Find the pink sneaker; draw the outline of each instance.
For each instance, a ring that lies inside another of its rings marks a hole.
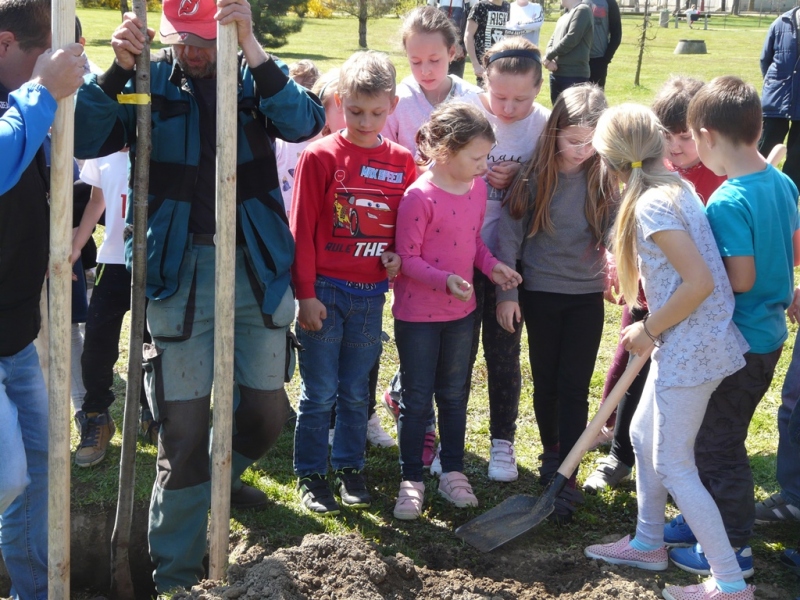
[[[388,387],[383,394],[383,405],[387,412],[393,419],[396,423],[398,421],[400,413],[400,404],[399,406],[400,395]]]
[[[422,457],[423,467],[430,468],[436,456],[436,433],[434,429],[425,433]]]
[[[719,590],[714,579],[712,578],[699,585],[694,585],[686,587],[673,586],[664,588],[662,595],[667,600],[754,600],[755,586],[749,585],[743,590],[731,593],[725,593]]]
[[[459,508],[474,507],[478,507],[478,500],[474,494],[470,484],[466,476],[460,472],[453,471],[444,474],[440,477],[438,489],[440,495]]]
[[[608,544],[598,544],[587,547],[584,551],[585,556],[618,565],[625,565],[653,571],[662,571],[667,569],[669,565],[667,549],[663,546],[656,550],[644,552],[635,549],[630,546],[630,534],[618,541]]]

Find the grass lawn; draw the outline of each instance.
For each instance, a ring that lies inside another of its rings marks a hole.
[[[234,532],[258,542],[267,538],[271,547],[297,543],[305,533],[358,531],[377,542],[386,554],[400,551],[421,561],[419,549],[432,543],[461,544],[450,532],[456,527],[513,494],[537,492],[536,471],[541,450],[531,403],[531,382],[526,343],[522,353],[524,386],[518,423],[517,448],[521,480],[512,484],[493,484],[486,479],[489,439],[485,364],[481,358],[474,372],[468,422],[466,471],[482,504],[479,509],[458,510],[438,498],[434,480],[428,480],[424,517],[417,522],[397,522],[391,515],[399,480],[397,449],[368,449],[367,473],[375,498],[372,508],[364,512],[345,511],[338,517],[317,517],[299,509],[292,470],[292,431],[285,431],[275,448],[245,475],[249,482],[267,491],[275,507],[260,514],[234,514],[231,522]],[[657,36],[647,44],[640,88],[633,85],[637,51],[635,42],[641,17],[623,16],[623,44],[610,68],[607,92],[611,105],[628,101],[647,103],[670,74],[685,74],[705,79],[724,74],[737,74],[760,88],[758,59],[770,17],[758,23],[758,17],[712,17],[709,30],[689,30],[683,22],[680,29],[651,29]],[[590,544],[611,533],[634,532],[636,505],[633,485],[588,499],[571,526],[560,530],[546,523],[527,539],[541,549],[565,550]],[[323,71],[341,64],[357,47],[357,21],[336,17],[329,20],[307,20],[303,30],[274,52],[287,62],[311,57]],[[796,330],[793,326],[771,389],[759,407],[752,424],[748,442],[759,499],[779,490],[774,476],[777,439],[775,417],[780,401],[780,389],[790,357]],[[800,537],[800,526],[757,530],[753,544],[757,562],[755,582],[772,583],[794,597],[799,589],[795,579],[780,568],[777,557],[782,548],[795,545]],[[73,469],[74,504],[110,504],[115,502],[120,435],[116,435],[107,461],[92,469]],[[108,40],[120,17],[113,11],[78,9],[87,37],[87,55],[103,69],[114,57]],[[591,388],[592,411],[598,406],[606,371],[618,339],[620,308],[607,305],[606,325]],[[399,21],[393,17],[370,22],[368,38],[373,48],[391,53],[401,78],[410,73],[398,40]],[[137,500],[147,502],[153,478],[155,450],[141,445],[137,465]],[[393,341],[384,346],[380,388],[384,389],[397,366],[397,354]],[[705,39],[709,55],[673,55],[678,39]],[[601,452],[592,452],[583,462],[579,479],[585,479]],[[671,583],[688,582],[695,579],[673,569],[667,573]],[[540,39],[545,43],[553,32],[554,20],[546,22]],[[298,395],[298,377],[289,385],[289,394],[296,406]],[[121,425],[121,401],[112,408],[115,419]],[[384,327],[392,334],[392,318],[387,308]],[[117,398],[124,398],[124,381],[117,379]],[[127,351],[123,351],[118,367],[125,374]],[[392,431],[393,423],[381,412],[384,427]],[[541,104],[550,105],[546,88],[539,98]],[[158,23],[158,15],[151,15],[151,26]],[[473,79],[470,67],[466,78]]]

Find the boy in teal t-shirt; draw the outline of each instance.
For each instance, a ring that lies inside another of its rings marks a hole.
[[[798,190],[789,178],[767,163],[757,150],[761,129],[761,105],[756,89],[736,77],[726,76],[715,79],[698,92],[689,105],[687,117],[702,162],[717,175],[725,175],[729,178],[711,195],[706,212],[735,295],[734,321],[751,348],[745,354],[746,366],[724,379],[710,398],[703,424],[695,441],[695,460],[701,479],[717,503],[729,538],[745,577],[753,575],[752,553],[748,543],[755,517],[754,484],[745,445],[749,425],[756,408],[769,387],[787,334],[785,312],[793,297],[793,268],[800,257],[800,225],[797,206]],[[680,568],[695,573],[710,573],[708,562],[699,546],[672,549],[669,557]],[[675,544],[691,544],[697,542],[681,516],[665,527],[665,541]],[[721,590],[730,593],[738,590]]]

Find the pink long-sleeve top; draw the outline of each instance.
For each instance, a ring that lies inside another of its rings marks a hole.
[[[436,321],[450,321],[463,318],[476,309],[476,301],[474,295],[466,303],[450,294],[446,284],[448,276],[455,273],[472,284],[474,266],[491,278],[491,271],[498,262],[483,243],[480,233],[486,209],[487,187],[483,179],[477,177],[468,193],[460,195],[447,192],[431,183],[429,174],[425,174],[408,188],[398,208],[396,241],[396,250],[402,259],[402,272],[395,282],[393,316],[399,320],[415,322]]]

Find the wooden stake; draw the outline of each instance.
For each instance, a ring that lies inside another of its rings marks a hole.
[[[131,292],[131,321],[122,446],[121,450],[116,519],[111,541],[111,597],[123,600],[133,600],[134,592],[129,559],[130,536],[134,501],[136,442],[142,381],[142,350],[145,315],[147,208],[149,184],[149,160],[151,152],[151,104],[137,104],[137,127],[134,190],[133,258]],[[143,52],[136,57],[136,93],[150,97],[150,47],[147,32],[147,0],[133,0],[134,11],[142,24],[142,30],[147,40]]]
[[[238,44],[236,23],[223,26],[218,24],[217,49],[217,146],[215,301],[214,394],[212,460],[212,480],[209,567],[210,579],[223,579],[227,565],[229,534],[232,451],[232,427],[235,282],[235,260],[237,107],[238,69],[237,52]]]
[[[59,101],[52,129],[51,164],[49,302],[49,415],[48,572],[48,597],[53,600],[68,600],[70,591],[70,445],[71,403],[70,397],[71,319],[72,266],[70,262],[73,212],[74,97],[70,96]],[[52,5],[52,48],[61,48],[75,41],[75,0],[56,0]]]

